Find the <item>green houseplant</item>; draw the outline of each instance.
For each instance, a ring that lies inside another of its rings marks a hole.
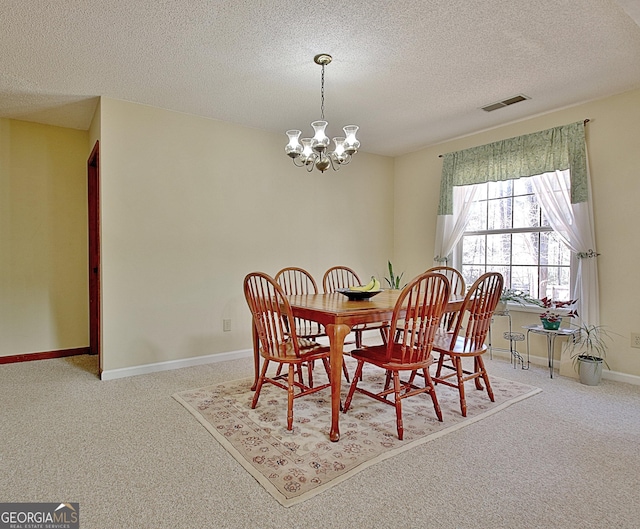
[[[583,384],[593,386],[598,385],[602,374],[603,364],[609,367],[605,359],[608,347],[614,333],[610,332],[602,325],[593,325],[582,323],[576,326],[580,332],[574,336],[574,338],[567,346],[567,350],[573,360],[573,364],[579,375],[580,381]]]
[[[577,311],[573,310],[566,311],[557,309],[565,309],[576,303],[577,300],[557,301],[547,297],[540,299],[540,303],[544,310],[540,315],[541,322],[544,328],[550,330],[557,330],[561,323],[563,317],[571,318],[578,315]]]
[[[399,276],[394,274],[392,263],[388,260],[388,267],[389,277],[385,277],[385,280],[391,289],[396,289],[396,290],[401,288],[400,283],[404,273],[401,273]]]
[[[496,312],[505,312],[507,309],[507,302],[517,303],[520,305],[536,305],[541,306],[540,299],[532,298],[529,293],[522,290],[518,290],[511,288],[504,288],[501,295],[496,308]]]

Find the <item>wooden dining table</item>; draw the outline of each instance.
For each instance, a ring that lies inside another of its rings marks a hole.
[[[331,418],[330,440],[336,442],[340,439],[339,424],[341,385],[344,339],[355,325],[373,323],[390,322],[396,302],[400,294],[401,290],[384,290],[375,296],[367,300],[352,301],[342,294],[338,293],[297,295],[287,296],[294,316],[320,323],[324,326],[330,343]],[[445,312],[452,312],[460,309],[463,299],[450,299]],[[259,370],[259,355],[255,355],[255,374],[257,382]],[[254,350],[257,350],[257,337],[254,331]]]

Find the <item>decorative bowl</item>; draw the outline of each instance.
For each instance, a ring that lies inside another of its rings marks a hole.
[[[351,301],[364,300],[369,299],[383,291],[381,289],[377,290],[361,291],[353,290],[346,288],[341,289],[337,289],[336,291],[344,295]]]

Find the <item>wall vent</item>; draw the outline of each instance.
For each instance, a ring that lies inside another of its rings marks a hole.
[[[480,108],[485,111],[489,112],[517,103],[530,99],[529,97],[521,94],[520,95],[514,96],[499,102],[493,103]]]

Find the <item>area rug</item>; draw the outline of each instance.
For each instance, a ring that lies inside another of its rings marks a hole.
[[[340,440],[334,443],[329,440],[330,418],[330,389],[294,400],[294,429],[290,432],[286,430],[287,392],[269,384],[263,387],[258,404],[253,411],[250,406],[254,393],[250,390],[253,379],[243,379],[178,393],[173,395],[254,478],[283,506],[288,507],[320,493],[378,462],[483,419],[515,403],[541,392],[538,388],[491,376],[495,399],[494,404],[489,400],[485,391],[478,391],[471,382],[467,390],[468,417],[461,417],[458,390],[441,385],[437,385],[437,395],[443,412],[443,423],[437,420],[430,397],[423,394],[403,400],[404,441],[397,438],[395,408],[358,393],[354,395],[350,409],[340,416]],[[364,371],[363,384],[375,390],[384,384],[384,372],[374,367]],[[349,384],[342,382],[343,400]],[[320,369],[316,369],[317,384],[321,382]],[[352,362],[350,372],[355,370]]]

